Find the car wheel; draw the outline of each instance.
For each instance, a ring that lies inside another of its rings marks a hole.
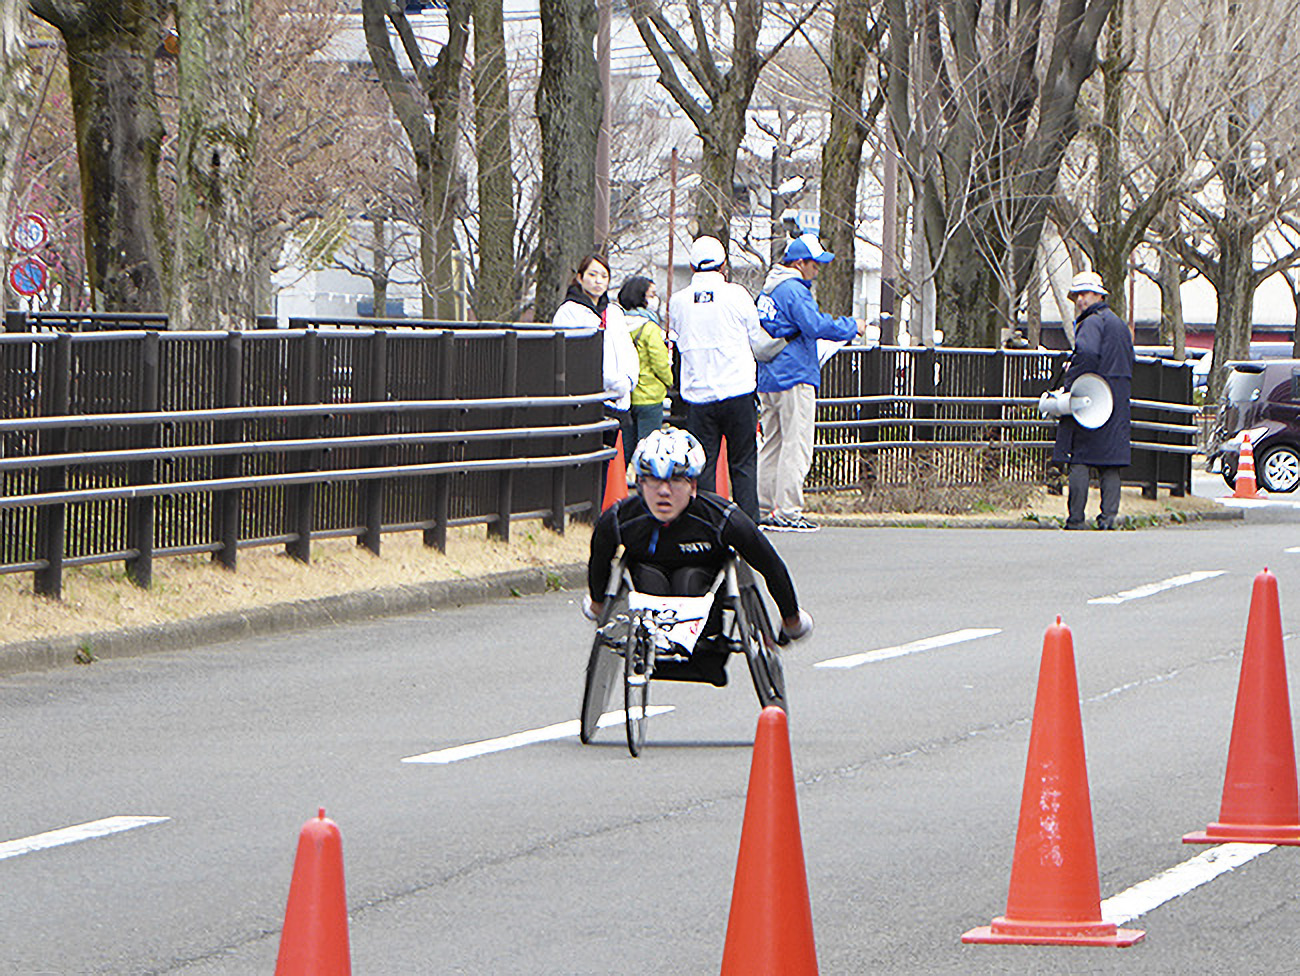
[[[1238,465],[1235,460],[1230,464],[1228,456],[1222,456],[1220,460],[1220,472],[1223,479],[1230,489],[1235,489],[1236,478]]]
[[[1291,446],[1281,445],[1262,454],[1258,466],[1259,487],[1271,492],[1294,492],[1300,483],[1300,452]]]

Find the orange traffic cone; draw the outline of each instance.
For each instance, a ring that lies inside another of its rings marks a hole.
[[[720,440],[719,453],[716,468],[715,489],[717,494],[729,500],[733,500],[727,449],[727,443],[725,437]]]
[[[1071,632],[1058,618],[1045,635],[1006,913],[988,925],[964,933],[963,943],[1129,946],[1144,937],[1144,931],[1123,929],[1102,920],[1095,846]]]
[[[778,706],[767,706],[760,715],[755,740],[743,826],[721,971],[724,976],[816,976],[818,971],[797,806],[786,715]]]
[[[346,900],[340,834],[336,824],[325,817],[323,807],[316,818],[307,822],[301,829],[275,973],[275,976],[351,976]]]
[[[1259,498],[1255,473],[1253,451],[1248,431],[1243,433],[1237,473],[1234,485],[1233,497],[1240,498]]]
[[[1266,569],[1255,577],[1247,628],[1219,820],[1202,831],[1185,835],[1184,843],[1214,843],[1237,842],[1300,845],[1300,805],[1297,788],[1297,772],[1276,577]]]
[[[602,511],[606,510],[621,500],[628,497],[626,467],[624,458],[622,434],[621,429],[616,436],[615,454],[608,464],[602,507]]]

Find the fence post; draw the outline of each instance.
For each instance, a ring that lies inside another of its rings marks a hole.
[[[983,410],[983,419],[992,422],[985,430],[985,439],[990,445],[985,451],[980,473],[985,480],[997,480],[1000,473],[1001,462],[1006,453],[993,443],[1002,439],[999,423],[1002,419],[1004,408],[1003,404],[988,404]],[[993,351],[986,360],[983,381],[983,395],[987,397],[999,397],[1003,396],[1004,374],[1007,357],[1005,351],[999,348]]]
[[[380,552],[382,528],[383,505],[387,484],[386,478],[361,481],[359,503],[360,513],[365,529],[358,542],[377,556]],[[381,329],[372,333],[366,347],[369,352],[368,368],[365,377],[364,398],[370,402],[387,401],[387,333]],[[369,434],[383,434],[389,431],[389,414],[372,414],[364,426]],[[381,445],[367,449],[365,465],[369,467],[381,467],[386,464],[387,448]]]
[[[154,527],[156,500],[153,495],[129,500],[127,506],[127,534],[128,546],[135,550],[135,555],[128,558],[125,563],[127,576],[138,587],[148,589],[152,581],[152,565],[154,545]],[[142,333],[141,372],[138,383],[135,409],[140,412],[155,412],[159,410],[160,339],[158,331],[150,330]],[[133,485],[145,485],[154,483],[156,466],[154,461],[143,461],[130,464],[128,472],[129,483]],[[146,448],[158,447],[160,440],[160,424],[151,424],[140,428],[135,438],[137,447]]]
[[[424,545],[434,548],[441,553],[446,551],[451,474],[434,475],[433,512],[434,525],[424,531]],[[434,399],[451,399],[454,389],[456,349],[454,333],[445,329],[435,341],[438,352],[439,367],[434,392]],[[434,461],[449,461],[452,450],[450,445],[443,445],[434,450]],[[451,430],[457,420],[456,414],[446,413],[445,429]]]
[[[243,489],[229,489],[215,493],[214,502],[215,533],[221,547],[213,554],[213,559],[230,571],[236,570],[242,515]],[[224,344],[224,388],[220,406],[238,407],[243,405],[243,339],[241,330],[227,331]],[[242,457],[238,455],[216,457],[214,465],[216,476],[221,479],[232,479],[239,476],[242,466]],[[218,423],[214,435],[220,443],[234,443],[243,439],[243,422],[238,419]]]
[[[566,495],[568,468],[556,466],[551,473],[551,512],[543,526],[563,536],[566,529]],[[557,396],[567,396],[566,349],[566,339],[564,330],[556,330],[552,337],[553,375],[552,393]],[[557,439],[551,452],[558,455],[567,451],[568,439]],[[555,409],[553,419],[557,426],[565,421],[565,407]]]
[[[26,312],[21,310],[7,310],[4,314],[4,331],[12,333],[17,333],[29,331]]]
[[[44,565],[35,571],[33,589],[36,594],[61,599],[67,506],[63,503],[39,506],[36,519],[36,556]],[[46,361],[48,374],[43,385],[49,390],[45,416],[67,415],[70,409],[71,391],[71,334],[63,332],[56,337],[53,356]],[[38,478],[38,493],[45,494],[65,490],[67,482],[66,467],[41,468]],[[68,429],[55,429],[39,434],[39,454],[66,453]]]
[[[493,523],[489,523],[487,533],[489,538],[495,538],[508,542],[510,535],[510,524],[513,505],[514,468],[507,468],[498,472],[497,485],[497,520]],[[518,376],[517,360],[518,354],[518,332],[506,331],[502,351],[500,396],[513,398],[517,392]],[[502,429],[514,429],[516,419],[516,408],[506,408],[502,413]],[[515,445],[513,440],[506,440],[502,447],[503,458],[508,459],[515,457]]]
[[[293,537],[286,545],[286,554],[301,562],[309,564],[316,497],[316,484],[308,483],[289,487],[286,492],[285,523],[288,531]],[[313,404],[320,403],[320,387],[321,335],[313,328],[302,335],[296,391],[291,390],[291,402]],[[313,439],[319,437],[320,419],[318,414],[299,420],[297,436],[302,439]],[[295,470],[307,472],[319,469],[320,450],[301,451],[301,462]]]

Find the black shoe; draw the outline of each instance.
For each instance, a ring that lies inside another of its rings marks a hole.
[[[1115,530],[1117,527],[1115,520],[1099,516],[1096,520],[1096,528],[1100,530]]]
[[[1063,528],[1066,530],[1081,530],[1086,528],[1086,523],[1081,521],[1077,522],[1069,521],[1067,520],[1064,524]]]

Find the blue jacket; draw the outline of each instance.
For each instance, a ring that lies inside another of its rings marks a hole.
[[[1100,467],[1124,467],[1131,463],[1131,386],[1134,358],[1134,349],[1127,325],[1102,300],[1086,309],[1075,321],[1075,346],[1064,376],[1064,386],[1068,390],[1075,379],[1084,373],[1094,373],[1103,377],[1111,387],[1113,408],[1110,418],[1099,428],[1091,429],[1081,426],[1071,417],[1064,417],[1059,422],[1053,456],[1055,464],[1074,463]]]
[[[811,283],[790,267],[778,264],[769,274],[757,302],[760,324],[773,338],[786,338],[789,344],[770,361],[757,363],[757,391],[762,392],[780,392],[804,383],[819,389],[821,373],[817,350],[817,339],[848,341],[857,336],[857,322],[851,317],[834,317],[821,312],[811,292]]]

